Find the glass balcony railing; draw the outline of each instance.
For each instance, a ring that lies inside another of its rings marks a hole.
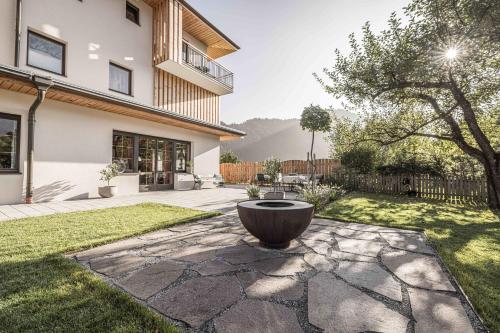
[[[224,67],[208,57],[207,55],[199,51],[187,43],[183,42],[183,57],[183,63],[190,66],[205,75],[214,79],[223,84],[233,90],[233,73],[228,70]]]

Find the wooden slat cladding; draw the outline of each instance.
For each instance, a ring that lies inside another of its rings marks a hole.
[[[182,59],[182,29],[183,7],[177,0],[167,0],[163,1],[159,1],[153,9],[153,60],[154,66],[167,60],[170,60],[181,63]]]
[[[160,69],[155,69],[155,106],[160,107],[166,110],[209,122],[215,124],[219,124],[219,96],[198,86]]]

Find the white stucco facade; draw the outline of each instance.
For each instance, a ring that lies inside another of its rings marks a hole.
[[[97,197],[97,188],[106,184],[99,180],[99,171],[112,161],[112,138],[114,130],[186,141],[191,142],[192,155],[194,162],[194,173],[205,175],[219,173],[219,137],[171,126],[59,102],[46,100],[37,111],[34,174],[34,201],[53,201]],[[34,99],[34,96],[0,90],[0,112],[21,115],[20,173],[12,174],[0,174],[0,204],[22,203],[26,184],[27,118],[27,111]],[[139,192],[139,187],[134,184],[133,175],[122,175],[111,182],[118,185],[120,194],[130,194]]]

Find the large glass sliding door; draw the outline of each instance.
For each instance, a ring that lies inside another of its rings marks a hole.
[[[174,172],[189,172],[190,159],[190,144],[187,142],[182,142],[174,140],[116,131],[113,136],[113,161],[124,165],[124,172],[128,173],[139,172],[139,183],[141,191],[172,189],[174,181]]]

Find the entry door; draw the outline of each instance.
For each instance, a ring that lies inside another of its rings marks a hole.
[[[139,137],[138,158],[138,165],[140,190],[151,190],[154,185],[155,176],[154,171],[156,156],[156,146],[157,144],[156,139],[154,139],[143,137]]]
[[[155,183],[158,190],[164,189],[168,189],[173,188],[173,158],[174,148],[173,142],[167,140],[161,139],[157,139],[157,158],[155,174]]]
[[[166,140],[143,137],[139,138],[138,166],[140,186],[141,191],[161,190],[173,188],[173,161],[174,147],[173,142]]]

